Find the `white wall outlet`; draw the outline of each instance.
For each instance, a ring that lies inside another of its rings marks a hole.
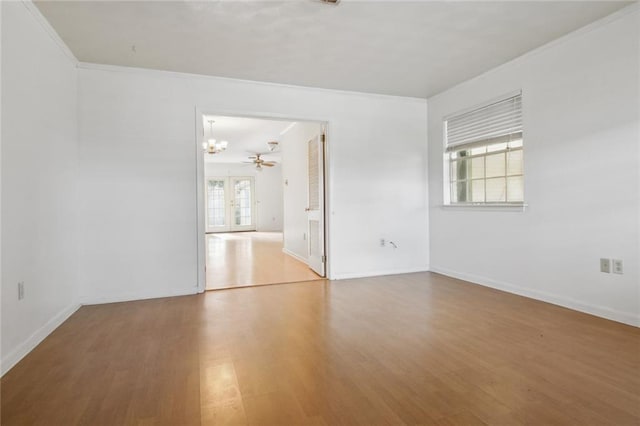
[[[612,272],[616,274],[623,274],[623,261],[619,259],[613,259],[612,262]]]
[[[20,300],[24,299],[24,282],[18,282],[18,300]]]
[[[385,239],[380,239],[380,247],[385,247],[386,243]]]
[[[604,273],[610,273],[611,271],[610,259],[601,258],[600,261],[600,271]]]

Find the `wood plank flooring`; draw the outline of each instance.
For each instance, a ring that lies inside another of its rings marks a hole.
[[[430,273],[421,273],[331,282],[319,281],[208,292],[202,295],[83,307],[1,379],[2,425],[215,425],[238,424],[269,425],[482,425],[638,425],[640,421],[640,329]]]
[[[283,234],[276,232],[237,232],[233,233],[223,233],[207,234],[206,241],[206,286],[207,290],[226,288],[305,281],[323,279],[310,269],[307,265],[283,252]]]

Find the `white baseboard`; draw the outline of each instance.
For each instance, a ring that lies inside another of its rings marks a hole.
[[[186,290],[179,290],[163,293],[153,292],[155,293],[146,292],[128,293],[110,296],[90,297],[85,297],[81,299],[81,305],[90,305],[114,303],[151,299],[193,295],[200,293],[197,287]]]
[[[0,362],[0,377],[12,368],[38,345],[59,326],[64,322],[83,305],[101,304],[139,300],[189,295],[198,293],[197,287],[191,290],[183,290],[172,292],[165,294],[133,293],[109,297],[87,298],[78,304],[74,304],[63,310],[57,314],[10,353]]]
[[[511,284],[472,274],[464,273],[448,269],[435,266],[431,266],[431,271],[437,273],[476,284],[523,296],[542,301],[611,320],[638,327],[640,327],[640,316],[636,314],[619,311],[606,307],[593,305],[572,299]]]
[[[285,248],[282,249],[283,253],[284,253],[308,265],[308,260],[287,249]]]
[[[23,358],[29,353],[49,335],[64,322],[74,313],[80,308],[81,304],[72,304],[72,305],[62,310],[36,331],[3,359],[1,361],[0,371],[2,376],[12,368]]]
[[[429,271],[429,266],[423,266],[414,268],[392,269],[382,270],[363,272],[339,273],[333,275],[332,279],[337,280],[347,279],[362,278],[379,276],[394,275],[404,274]]]

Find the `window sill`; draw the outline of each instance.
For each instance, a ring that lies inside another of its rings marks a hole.
[[[456,210],[489,211],[503,211],[524,212],[529,205],[525,203],[516,204],[512,203],[496,203],[494,204],[449,204],[441,205],[441,208],[447,210],[449,209]]]

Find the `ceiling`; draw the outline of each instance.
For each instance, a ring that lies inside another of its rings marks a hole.
[[[337,6],[310,0],[289,1],[206,1],[35,1],[37,6],[80,61],[164,70],[324,88],[426,98],[492,68],[632,3],[612,1],[516,1],[509,2],[457,1],[362,1],[344,0]]]
[[[228,141],[228,148],[222,153],[210,155],[205,154],[205,162],[216,163],[241,163],[245,161],[249,161],[248,157],[257,152],[268,152],[267,142],[272,140],[279,141],[282,133],[290,127],[295,122],[278,120],[270,120],[251,118],[204,115],[203,122],[204,136],[205,140],[211,138]],[[263,159],[270,161],[281,161],[281,153],[277,151],[263,156]],[[214,120],[212,135],[209,120]]]

